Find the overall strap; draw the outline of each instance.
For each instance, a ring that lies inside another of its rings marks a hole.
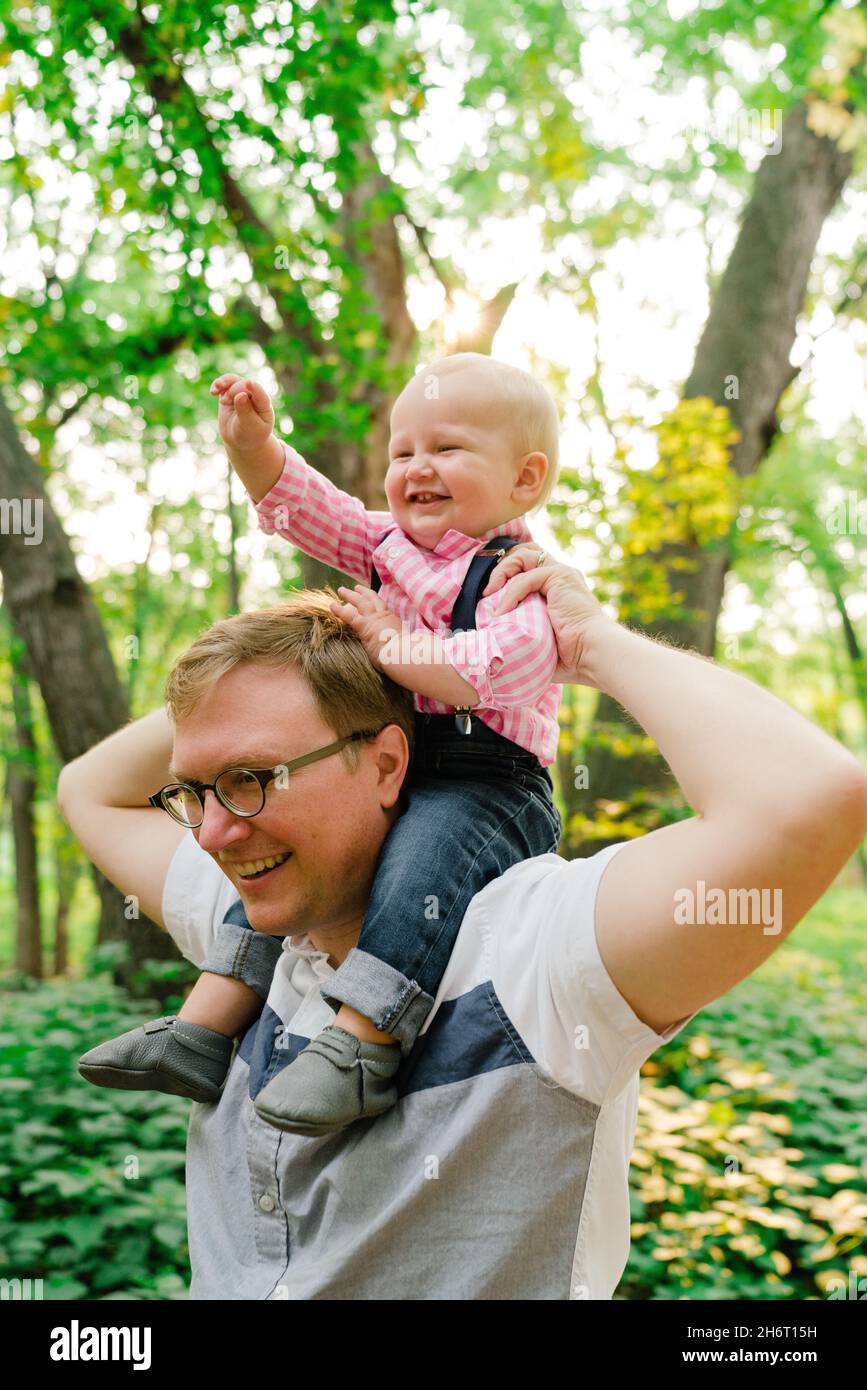
[[[452,611],[450,625],[452,631],[475,629],[475,614],[482,590],[485,586],[492,570],[507,551],[521,542],[515,537],[501,536],[491,538],[484,549],[478,552],[471,561]],[[376,567],[372,562],[370,587],[375,593],[380,590],[382,582]],[[376,543],[375,549],[389,533],[385,533]]]
[[[379,592],[382,583],[381,578],[373,562],[372,562],[370,587],[375,592]],[[375,542],[374,550],[379,546],[389,533],[385,533]]]
[[[476,625],[476,609],[483,590],[493,569],[502,557],[514,546],[521,543],[516,537],[498,536],[490,539],[483,550],[476,553],[471,562],[452,611],[450,625],[453,632],[461,630],[474,630]]]
[[[509,549],[521,542],[516,537],[495,536],[488,541],[484,549],[476,553],[469,566],[451,615],[451,632],[476,630],[476,611],[482,590],[486,585],[492,570]],[[470,735],[472,730],[470,706],[456,706],[455,711],[455,726],[461,734]]]
[[[450,625],[452,632],[470,630],[475,630],[477,605],[492,570],[509,549],[521,543],[518,538],[506,536],[491,537],[483,550],[478,551],[471,561],[452,611]],[[471,731],[470,707],[456,707],[455,723],[459,732],[469,735]],[[381,578],[373,564],[370,587],[377,593],[381,586]],[[377,541],[377,547],[385,537]]]

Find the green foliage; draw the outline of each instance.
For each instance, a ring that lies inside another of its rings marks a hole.
[[[867,519],[863,489],[865,470],[863,435],[856,421],[847,422],[830,440],[819,437],[800,404],[793,412],[765,466],[744,491],[734,542],[733,558],[739,578],[759,606],[779,614],[784,580],[790,567],[802,567],[812,580],[818,604],[827,613],[826,679],[819,682],[815,661],[808,653],[796,621],[791,624],[792,668],[805,662],[813,673],[810,683],[816,695],[812,712],[833,736],[867,751],[867,654],[854,617],[857,598],[867,590]],[[804,683],[804,672],[790,669],[790,681],[795,690]],[[853,700],[861,706],[861,720],[850,720],[847,705]]]
[[[867,1163],[867,1083],[863,1071],[867,1034],[867,953],[864,948],[867,908],[864,892],[837,890],[827,894],[781,949],[758,972],[701,1013],[672,1043],[645,1063],[631,1182],[633,1247],[618,1295],[629,1298],[678,1299],[816,1299],[847,1285],[849,1270],[867,1274]]]
[[[631,1183],[633,1246],[617,1296],[633,1299],[807,1299],[827,1296],[848,1272],[867,1273],[866,1084],[863,1073],[867,1007],[864,894],[838,889],[825,896],[785,946],[752,977],[706,1010],[676,1039],[645,1064]],[[152,1015],[102,980],[39,986],[8,976],[2,996],[0,1171],[0,1245],[3,1277],[42,1278],[51,1298],[183,1298],[189,1277],[184,1194],[184,1144],[190,1103],[174,1097],[97,1089],[79,1078],[75,1061],[89,1046]]]
[[[690,611],[681,607],[685,593],[671,590],[667,575],[668,568],[683,571],[696,564],[694,556],[670,554],[671,549],[705,550],[727,539],[737,512],[737,480],[730,466],[730,449],[741,436],[732,425],[728,410],[705,397],[681,400],[653,430],[657,443],[658,461],[647,470],[625,465],[623,499],[629,511],[619,531],[622,557],[619,567],[623,587],[620,610],[622,619],[648,625],[663,616],[671,618]]]
[[[154,1004],[133,1003],[104,978],[47,985],[0,995],[4,1031],[0,1037],[0,1094],[3,1098],[0,1131],[0,1246],[3,1278],[43,1278],[46,1297],[55,1299],[184,1298],[188,1277],[184,1183],[185,1131],[190,1102],[156,1093],[131,1093],[93,1087],[77,1073],[77,1058],[97,1042],[117,1034],[154,1015]]]

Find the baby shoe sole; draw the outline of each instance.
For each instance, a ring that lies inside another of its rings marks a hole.
[[[393,1108],[394,1102],[374,1114],[365,1114],[348,1121],[337,1124],[329,1123],[296,1122],[277,1115],[259,1103],[258,1099],[253,1102],[257,1115],[268,1123],[284,1132],[297,1134],[308,1137],[323,1137],[340,1131],[363,1120],[377,1119],[381,1115]]]
[[[254,1108],[258,1116],[271,1125],[287,1133],[292,1133],[307,1137],[323,1137],[347,1127],[347,1125],[316,1124],[288,1121],[268,1111],[254,1102]],[[355,1120],[348,1123],[356,1123]]]
[[[203,1089],[196,1094],[192,1094],[190,1084],[152,1069],[144,1071],[134,1071],[90,1064],[83,1065],[79,1064],[79,1073],[90,1082],[99,1086],[136,1091],[152,1090],[156,1089],[169,1094],[177,1095],[203,1103],[213,1103],[219,1099],[221,1092],[219,1088],[207,1091]],[[159,1085],[154,1084],[158,1079]]]

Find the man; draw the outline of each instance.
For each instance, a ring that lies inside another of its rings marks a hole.
[[[628,1166],[636,1123],[639,1065],[703,1007],[753,971],[781,942],[844,866],[867,829],[867,774],[844,749],[770,693],[700,657],[650,641],[607,618],[577,571],[551,562],[537,569],[538,547],[522,545],[497,566],[495,587],[509,577],[503,610],[535,589],[546,594],[562,662],[555,679],[592,685],[616,698],[655,740],[696,813],[693,818],[570,863],[551,853],[512,867],[471,902],[433,1009],[398,1078],[399,1103],[388,1113],[319,1139],[284,1133],[257,1117],[251,1099],[331,1018],[319,989],[358,938],[378,851],[397,814],[410,751],[406,696],[374,670],[354,634],[331,613],[325,595],[301,593],[272,613],[243,615],[216,626],[181,657],[167,688],[176,728],[161,710],[123,729],[63,770],[58,793],[66,818],[97,865],[173,936],[186,957],[202,966],[219,923],[241,903],[253,929],[286,939],[262,1015],[245,1033],[217,1104],[193,1103],[188,1142],[188,1213],[193,1299],[608,1299],[621,1276],[629,1248]],[[206,790],[202,826],[185,831],[147,797],[174,778],[213,784],[224,769],[275,767],[369,727],[379,732],[302,768],[269,793],[259,816],[240,818]],[[683,915],[684,893],[712,890],[737,909],[727,918]],[[260,879],[242,874],[267,859],[282,861]],[[275,649],[275,621],[292,634]],[[748,910],[771,900],[774,916]]]

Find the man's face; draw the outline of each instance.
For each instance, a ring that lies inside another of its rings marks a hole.
[[[470,369],[440,377],[421,373],[402,391],[391,413],[390,461],[384,485],[389,509],[397,524],[418,544],[432,550],[450,528],[475,538],[496,526],[523,514],[534,501],[520,481],[522,462],[515,454],[500,402],[486,395],[484,374]],[[434,500],[419,500],[426,493],[436,494]],[[426,397],[438,392],[436,400]]]
[[[353,771],[338,752],[288,775],[285,788],[269,784],[262,812],[248,819],[235,816],[207,791],[203,824],[193,833],[237,889],[252,928],[280,935],[320,932],[319,949],[363,918],[378,853],[391,824],[406,763],[406,739],[396,726],[390,726],[375,740],[360,744],[360,766]],[[271,768],[334,742],[337,736],[321,719],[306,681],[298,672],[241,664],[219,679],[175,729],[172,775],[212,783],[219,772],[234,767]],[[248,873],[256,861],[279,860],[263,873]]]

